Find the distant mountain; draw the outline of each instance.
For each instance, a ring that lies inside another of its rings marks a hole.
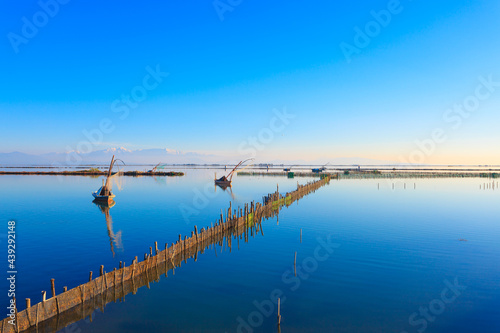
[[[276,160],[268,161],[268,163],[276,165],[280,165],[282,164],[286,166],[293,165],[309,165],[320,166],[328,164],[328,166],[358,166],[356,165],[372,166],[403,165],[403,163],[392,161],[381,160],[364,158],[360,157],[340,157],[338,158],[322,158],[308,161],[304,160]]]
[[[326,158],[314,160],[312,164],[319,165],[323,165],[329,163],[329,165],[344,165],[348,166],[353,165],[399,165],[403,163],[392,161],[387,161],[383,160],[371,159],[359,157],[338,157],[340,158],[324,159]]]
[[[48,160],[41,156],[27,154],[20,152],[13,152],[9,153],[0,153],[0,165],[26,165],[30,164],[33,165],[50,164],[49,160]]]
[[[58,163],[80,164],[84,163],[89,164],[105,164],[110,162],[112,156],[115,155],[115,158],[123,160],[127,164],[155,164],[159,163],[176,164],[195,163],[202,164],[211,159],[217,158],[212,155],[207,155],[189,152],[185,153],[170,149],[145,149],[131,150],[121,147],[94,151],[86,154],[74,152],[62,153],[53,153],[41,155],[47,160]]]
[[[5,153],[0,153],[0,165],[68,165],[97,164],[104,165],[110,162],[112,155],[115,155],[115,158],[123,160],[127,165],[136,164],[155,164],[159,163],[172,164],[235,164],[239,162],[240,157],[216,156],[218,155],[203,154],[191,152],[182,152],[170,149],[144,149],[132,150],[122,147],[95,151],[88,153],[79,153],[74,151],[65,153],[50,153],[39,155],[32,155],[19,152]],[[344,158],[323,158],[312,161],[298,160],[281,160],[265,161],[258,158],[253,162],[256,164],[263,163],[291,165],[323,165],[329,163],[329,165],[398,165],[402,163],[391,161],[386,161],[356,157],[346,157]]]
[[[112,156],[115,155],[115,158],[121,159],[127,164],[155,164],[159,163],[174,164],[197,164],[214,163],[222,158],[219,156],[189,152],[185,153],[170,149],[145,149],[131,150],[122,147],[118,148],[112,148],[85,153],[79,153],[74,151],[65,153],[49,153],[38,155],[29,154],[18,152],[4,153],[0,153],[0,165],[8,166],[23,165],[69,165],[94,164],[106,164],[110,162]]]

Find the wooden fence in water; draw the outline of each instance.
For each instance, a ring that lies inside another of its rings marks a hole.
[[[92,315],[97,308],[103,311],[107,303],[120,301],[129,293],[135,294],[139,288],[159,280],[161,275],[168,276],[169,270],[175,275],[175,268],[181,266],[182,261],[192,258],[196,261],[199,253],[203,253],[213,245],[226,245],[231,250],[234,239],[239,243],[240,237],[248,242],[249,236],[253,236],[262,231],[261,223],[263,218],[270,218],[278,215],[281,207],[290,205],[294,202],[329,183],[330,177],[326,176],[319,180],[303,185],[297,184],[297,189],[284,195],[279,194],[279,187],[276,192],[263,197],[262,203],[250,203],[241,208],[232,210],[231,203],[224,218],[222,211],[218,221],[210,227],[202,228],[198,231],[196,225],[190,237],[180,235],[177,241],[169,246],[165,244],[165,250],[159,250],[155,241],[155,250],[150,246],[150,254],[145,256],[144,261],[139,262],[136,256],[129,267],[124,266],[106,273],[101,265],[100,277],[92,279],[92,272],[88,282],[56,296],[53,283],[52,286],[52,297],[45,300],[45,295],[42,291],[42,301],[21,311],[16,313],[15,326],[10,323],[11,318],[5,318],[0,325],[1,332],[54,332]]]

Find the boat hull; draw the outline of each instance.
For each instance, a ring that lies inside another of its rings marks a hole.
[[[225,181],[215,180],[215,184],[217,185],[224,186],[231,186],[231,181]]]
[[[95,201],[100,202],[104,202],[108,203],[112,202],[115,195],[103,196],[99,195],[97,191],[93,193],[92,194],[95,199]]]

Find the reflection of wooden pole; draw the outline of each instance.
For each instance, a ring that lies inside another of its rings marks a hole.
[[[302,243],[302,229],[300,229],[300,243]]]
[[[294,273],[296,277],[297,275],[296,270],[296,266],[297,252],[295,252],[294,263]]]
[[[35,327],[39,328],[38,327],[38,316],[40,304],[39,302],[37,305],[36,314],[36,316]]]
[[[280,298],[278,298],[278,312],[277,316],[278,326],[279,326],[281,322],[280,305]]]

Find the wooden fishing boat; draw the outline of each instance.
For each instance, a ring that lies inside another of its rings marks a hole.
[[[92,202],[97,206],[98,206],[101,211],[101,212],[105,213],[105,209],[108,208],[113,208],[111,207],[115,206],[116,202],[112,199],[106,202],[96,200],[95,198]]]
[[[218,179],[215,179],[215,184],[221,186],[226,187],[231,186],[231,184],[232,180],[230,180],[225,176],[222,177]]]
[[[112,170],[113,166],[116,161],[113,155],[109,169],[107,175],[106,181],[103,180],[103,185],[96,191],[92,193],[92,194],[95,199],[95,201],[105,203],[110,203],[114,200],[112,199],[116,196],[112,193],[112,185],[111,178],[117,174],[117,173],[111,175]]]
[[[214,182],[216,183],[215,184],[223,188],[231,187],[232,179],[232,178],[238,167],[239,167],[244,163],[250,160],[253,160],[253,157],[252,159],[248,159],[243,161],[240,161],[230,173],[226,176],[222,176],[221,178],[217,178],[217,176],[215,176]]]
[[[96,191],[92,193],[93,197],[94,197],[96,202],[103,203],[110,203],[114,200],[112,199],[116,196],[111,192],[111,190],[106,191],[105,185],[103,179],[103,186],[102,186]]]

